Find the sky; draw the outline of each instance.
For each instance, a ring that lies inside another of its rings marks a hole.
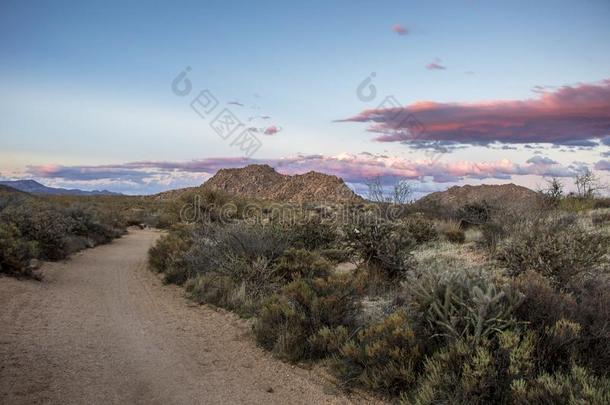
[[[295,174],[315,170],[341,176],[355,191],[364,192],[367,180],[379,176],[386,185],[408,180],[419,195],[457,185],[514,183],[540,189],[551,176],[560,177],[569,191],[573,175],[589,167],[607,184],[610,179],[610,8],[609,0],[496,2],[467,0],[431,1],[261,1],[123,2],[1,1],[0,10],[0,179],[35,179],[46,185],[86,189],[105,189],[131,194],[148,194],[202,183],[219,169],[257,163],[268,163],[284,174]]]

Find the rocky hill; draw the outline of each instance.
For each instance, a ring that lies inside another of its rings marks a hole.
[[[221,169],[211,178],[202,185],[203,189],[220,191],[245,197],[283,202],[344,202],[362,199],[348,188],[341,178],[334,176],[312,171],[301,175],[284,175],[277,172],[271,167],[267,165],[250,165],[243,168],[231,169]]]
[[[539,193],[525,187],[516,185],[511,183],[502,185],[481,185],[473,186],[469,185],[459,186],[453,186],[445,191],[432,193],[422,198],[415,203],[417,207],[424,209],[427,207],[441,207],[450,210],[458,209],[466,204],[480,202],[484,201],[494,206],[509,207],[513,207],[526,206],[537,203],[540,197]]]
[[[157,195],[158,199],[174,199],[185,193],[189,193],[197,190],[206,191],[220,191],[242,197],[264,200],[295,203],[308,202],[322,202],[341,203],[351,201],[362,201],[362,198],[355,194],[339,177],[312,171],[301,175],[288,175],[280,174],[268,165],[258,165],[254,164],[242,168],[222,169],[198,188],[168,191]]]

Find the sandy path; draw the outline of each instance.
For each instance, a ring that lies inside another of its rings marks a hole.
[[[155,275],[148,271],[146,261],[147,251],[159,234],[153,231],[135,231],[111,244],[81,252],[67,262],[44,264],[44,282],[20,281],[5,277],[0,278],[0,403],[20,404],[45,403],[79,404],[110,403],[174,404],[346,403],[348,399],[336,393],[318,374],[279,362],[254,345],[247,323],[231,314],[188,304],[181,289],[163,285]]]

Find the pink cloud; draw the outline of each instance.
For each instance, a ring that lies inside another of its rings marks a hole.
[[[421,101],[402,107],[365,110],[355,116],[339,121],[366,122],[370,124],[368,131],[381,134],[375,140],[382,142],[408,142],[414,139],[409,127],[409,120],[403,118],[414,116],[426,129],[417,133],[417,140],[440,141],[452,141],[466,144],[513,143],[548,143],[560,145],[589,147],[597,144],[591,140],[603,138],[610,134],[610,78],[596,84],[581,84],[574,86],[565,86],[553,91],[542,92],[535,98],[523,100],[502,100],[467,103],[441,103],[426,101]]]
[[[274,135],[281,131],[281,128],[278,127],[274,125],[271,125],[264,130],[264,134],[267,135]]]
[[[409,31],[406,27],[401,24],[397,23],[398,24],[394,24],[391,29],[395,33],[403,36],[408,34],[409,32]]]
[[[425,66],[427,70],[444,70],[447,68],[441,64],[442,60],[438,58],[434,58],[436,59]]]

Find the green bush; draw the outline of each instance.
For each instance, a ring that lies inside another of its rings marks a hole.
[[[316,253],[310,252],[306,250],[289,248],[284,253],[278,260],[275,269],[275,274],[282,280],[287,283],[301,278],[308,278],[312,279],[318,277],[325,277],[329,276],[333,269],[332,264]]]
[[[192,243],[191,237],[191,230],[186,227],[176,227],[175,229],[159,238],[154,246],[149,249],[149,262],[152,268],[153,269],[158,272],[163,272],[172,266],[172,264],[177,257],[183,255],[190,247]]]
[[[522,296],[522,303],[515,312],[516,319],[524,323],[540,337],[537,346],[537,356],[540,360],[540,367],[549,372],[568,367],[575,356],[580,364],[587,364],[589,370],[597,374],[604,374],[610,367],[610,326],[607,321],[610,317],[610,286],[606,277],[595,277],[586,281],[568,293],[558,288],[554,288],[550,281],[535,271],[528,271],[518,276],[513,282],[513,286]]]
[[[332,248],[338,239],[337,229],[332,222],[323,220],[318,216],[308,216],[299,220],[287,230],[290,233],[291,243],[294,247],[309,250],[315,250]]]
[[[111,209],[106,206],[89,206],[77,199],[54,199],[50,197],[34,197],[24,193],[16,198],[10,195],[6,198],[0,194],[0,223],[4,230],[5,247],[6,251],[3,255],[11,264],[4,263],[6,268],[25,267],[14,264],[29,257],[44,260],[61,260],[78,250],[108,242],[122,234],[123,230],[121,221],[117,221],[116,216],[110,213]],[[12,269],[10,273],[17,274]],[[21,270],[18,274],[25,274]]]
[[[577,343],[581,360],[580,364],[587,365],[588,370],[599,375],[607,375],[610,368],[610,317],[610,281],[607,276],[601,275],[589,279],[582,283],[576,291],[578,306],[570,319],[577,323],[581,326],[580,339]]]
[[[153,268],[166,274],[167,281],[181,284],[190,278],[195,278],[198,274],[211,273],[221,274],[231,278],[237,283],[243,281],[257,283],[256,278],[260,278],[262,274],[253,274],[253,263],[263,259],[269,264],[274,263],[280,257],[289,245],[288,237],[276,226],[249,225],[242,223],[223,226],[207,224],[203,225],[175,227],[166,237],[160,239],[150,251],[150,263]]]
[[[42,203],[35,203],[6,208],[2,213],[3,219],[7,222],[12,222],[19,230],[22,236],[29,240],[37,242],[41,258],[47,260],[57,260],[65,258],[68,253],[66,248],[67,236],[72,233],[74,222],[72,218],[62,215],[59,211],[54,209],[50,206]]]
[[[602,264],[605,260],[604,256],[608,253],[610,245],[610,238],[605,234],[587,231],[576,221],[568,217],[559,217],[555,218],[539,218],[532,220],[527,220],[517,225],[509,238],[502,243],[498,251],[498,257],[507,267],[512,275],[517,275],[527,270],[534,270],[549,278],[556,286],[568,286],[574,278]]]
[[[313,280],[300,278],[294,281],[283,288],[280,294],[273,295],[263,304],[253,328],[258,343],[263,347],[274,352],[278,356],[292,361],[323,356],[318,350],[319,346],[314,343],[313,338],[322,328],[334,328],[340,326],[352,328],[359,308],[355,292],[348,277],[332,276],[326,279],[318,278]]]
[[[0,222],[0,273],[20,276],[18,275],[30,276],[32,275],[29,269],[29,261],[37,256],[36,243],[24,240],[18,229],[13,225]]]
[[[155,245],[149,249],[149,262],[152,269],[156,271],[164,274],[164,281],[168,283],[172,283],[180,285],[184,283],[190,278],[195,275],[187,265],[185,259],[185,254],[192,246],[194,242],[192,236],[192,229],[187,226],[176,226],[172,231],[158,239]]]
[[[337,263],[348,262],[351,258],[350,250],[334,248],[330,248],[328,249],[319,250],[319,254],[326,259],[332,262]]]
[[[497,340],[484,340],[478,345],[474,347],[462,341],[456,341],[436,352],[425,360],[422,376],[416,389],[411,394],[403,393],[401,397],[403,403],[414,404],[434,404],[438,403],[457,404],[503,404],[510,403],[511,383],[521,379],[530,378],[535,370],[532,360],[533,352],[533,336],[529,334],[524,336],[511,332],[503,332],[497,336]]]
[[[242,223],[239,223],[217,228],[205,235],[208,245],[212,245],[217,254],[216,258],[218,259],[216,265],[221,265],[230,257],[238,257],[251,261],[263,256],[271,262],[277,260],[290,245],[290,237],[281,226],[273,224],[261,225],[259,224],[249,225]]]
[[[462,226],[482,225],[486,223],[491,219],[492,213],[492,206],[485,201],[480,202],[475,202],[466,204],[459,208],[455,214],[456,218]]]
[[[438,237],[438,233],[435,227],[433,222],[421,216],[410,216],[402,221],[407,230],[413,237],[418,244],[424,243],[436,240]]]
[[[505,228],[501,224],[494,222],[487,222],[481,226],[481,231],[482,233],[481,244],[486,248],[494,252],[500,241],[507,237],[507,233]]]
[[[522,298],[521,303],[514,313],[517,319],[523,322],[527,322],[530,328],[540,334],[560,320],[565,318],[572,319],[577,309],[577,302],[573,295],[557,291],[553,287],[551,283],[548,279],[536,272],[530,270],[521,274],[512,281],[512,285],[515,290],[519,292]]]
[[[579,404],[602,405],[610,403],[610,379],[603,377],[598,378],[591,375],[583,367],[573,366],[568,373],[543,374],[534,379],[521,379],[513,381],[511,388],[512,403],[517,404]]]
[[[539,336],[539,340],[537,344],[536,356],[540,368],[547,371],[551,371],[566,370],[578,360],[577,346],[581,338],[581,325],[575,322],[565,319],[561,319],[551,326],[546,328]]]
[[[216,306],[230,309],[232,307],[231,296],[236,287],[232,280],[228,277],[216,274],[209,273],[200,275],[195,278],[188,281],[185,285],[188,297],[201,304],[210,304]]]
[[[415,240],[405,226],[370,215],[361,215],[354,223],[347,225],[345,230],[347,242],[353,251],[360,256],[365,263],[378,269],[390,279],[404,277],[412,262],[412,251],[416,245]]]
[[[255,314],[261,306],[261,301],[275,290],[281,283],[276,281],[274,270],[269,268],[268,263],[263,257],[251,263],[243,264],[250,269],[244,273],[253,275],[247,279],[238,280],[225,274],[213,272],[201,273],[187,281],[185,286],[189,297],[200,304],[209,304],[234,311],[245,317],[249,317]]]
[[[337,345],[337,334],[330,333],[328,329],[319,332],[319,340],[326,342],[325,346],[338,351],[333,358],[332,365],[334,372],[338,374],[345,384],[350,385],[362,386],[367,388],[392,394],[397,394],[413,386],[417,379],[418,368],[422,360],[422,351],[414,333],[408,322],[405,311],[399,311],[390,315],[378,323],[361,330],[351,339],[341,345]],[[345,329],[340,329],[340,338],[347,338]]]

